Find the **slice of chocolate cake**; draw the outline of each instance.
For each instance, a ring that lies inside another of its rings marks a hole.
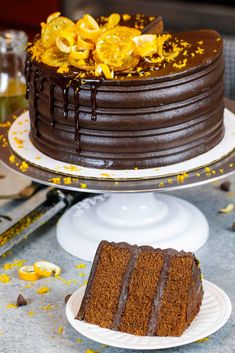
[[[198,261],[192,253],[181,252],[171,249],[163,250],[145,246],[130,245],[126,243],[110,243],[103,240],[98,247],[83,300],[76,318],[102,327],[142,336],[180,336],[193,320],[199,311],[202,300],[203,293],[200,270],[198,266]]]

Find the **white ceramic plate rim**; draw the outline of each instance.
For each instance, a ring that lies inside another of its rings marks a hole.
[[[81,287],[72,294],[66,306],[66,315],[68,320],[75,330],[86,337],[97,342],[120,348],[128,349],[143,350],[170,348],[188,344],[208,336],[214,333],[222,327],[226,323],[230,316],[232,310],[232,306],[229,298],[223,290],[214,284],[206,280],[203,280],[204,296],[209,296],[211,300],[216,300],[218,303],[217,308],[218,314],[213,323],[208,324],[208,327],[201,332],[197,332],[197,321],[200,315],[202,315],[202,309],[193,322],[181,337],[144,337],[136,336],[120,332],[109,330],[74,319],[75,315],[77,314],[78,306],[75,312],[74,304],[78,299],[82,299],[85,290],[85,286]],[[213,306],[209,305],[207,319],[203,319],[207,321],[210,311],[214,310]],[[114,338],[110,339],[109,335],[114,336]],[[146,338],[148,342],[146,344]]]
[[[168,166],[158,168],[119,170],[101,169],[84,167],[59,161],[48,156],[39,151],[32,143],[29,137],[30,126],[29,113],[28,111],[21,114],[13,123],[9,130],[8,136],[10,145],[14,152],[29,163],[42,169],[74,177],[114,180],[125,179],[125,180],[132,179],[160,178],[159,177],[175,175],[197,169],[211,164],[219,160],[232,152],[235,148],[235,117],[233,113],[226,108],[224,112],[225,136],[221,142],[209,151],[194,158],[186,161]],[[16,138],[23,140],[23,144],[19,145]]]

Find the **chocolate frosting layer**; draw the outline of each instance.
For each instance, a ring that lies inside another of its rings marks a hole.
[[[177,57],[177,63],[183,62],[186,54],[187,64],[175,67],[174,62],[169,63],[149,72],[149,76],[132,75],[132,77],[123,74],[111,80],[87,77],[82,81],[75,78],[79,70],[74,68],[67,74],[58,74],[56,69],[35,61],[28,53],[26,65],[26,76],[28,92],[31,127],[30,137],[33,143],[39,150],[55,159],[88,167],[118,169],[146,168],[163,166],[183,161],[192,158],[209,150],[219,143],[224,134],[223,115],[224,106],[223,97],[224,88],[223,83],[224,64],[222,54],[222,40],[217,32],[210,30],[202,30],[192,32],[173,34],[174,39],[182,42],[187,41],[191,45]],[[199,53],[202,46],[203,53]]]

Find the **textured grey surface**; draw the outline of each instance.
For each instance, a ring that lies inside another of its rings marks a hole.
[[[85,263],[73,257],[62,250],[57,243],[55,235],[56,230],[55,221],[46,225],[33,235],[32,239],[26,241],[14,249],[12,253],[5,258],[0,260],[0,274],[4,273],[10,276],[10,281],[6,284],[0,283],[0,353],[57,353],[62,352],[70,353],[85,352],[89,349],[103,353],[122,353],[126,350],[105,346],[87,339],[79,335],[68,323],[65,314],[64,298],[66,294],[74,292],[87,278],[90,268],[90,263]],[[208,219],[210,227],[210,237],[205,246],[196,253],[200,261],[203,274],[205,278],[221,287],[229,296],[234,307],[235,305],[235,232],[231,232],[231,226],[235,219],[235,212],[225,215],[218,214],[218,209],[225,206],[229,203],[235,202],[235,177],[231,177],[232,188],[230,193],[221,191],[218,183],[176,192],[173,193],[191,202],[202,210]],[[229,320],[225,326],[204,342],[197,342],[186,346],[165,350],[173,353],[235,353],[235,312],[233,311]],[[11,263],[20,259],[26,260],[25,264],[33,264],[36,260],[44,259],[58,264],[62,269],[62,279],[52,278],[41,279],[35,282],[26,282],[18,278],[18,267],[7,270],[2,266],[7,263]],[[7,179],[0,179],[0,193],[16,191],[28,182],[0,167],[0,174],[8,174]],[[17,297],[21,292],[29,302],[28,306],[18,308],[7,308],[8,304],[15,303]],[[50,288],[49,292],[41,296],[35,291],[41,286],[46,286]],[[1,213],[10,208],[9,204],[0,203]],[[76,268],[80,264],[85,264],[86,268]],[[64,328],[63,332],[59,334],[60,327]],[[50,303],[50,310],[45,310]]]

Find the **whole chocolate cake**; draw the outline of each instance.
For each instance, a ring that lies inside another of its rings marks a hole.
[[[54,14],[43,24],[41,37],[27,47],[26,73],[27,89],[31,127],[30,137],[34,145],[45,154],[59,160],[88,167],[118,169],[146,168],[163,166],[184,161],[206,152],[220,142],[224,135],[223,114],[224,107],[223,96],[223,75],[224,67],[221,36],[213,30],[199,30],[190,32],[165,34],[149,34],[152,22],[157,22],[154,17],[122,15],[115,14],[95,20],[87,14],[75,24],[67,18]],[[163,27],[159,25],[154,28],[158,33]]]
[[[172,249],[162,250],[146,246],[130,245],[126,243],[110,243],[102,240],[97,250],[84,296],[76,319],[81,320],[107,328],[137,335],[150,336],[180,336],[191,323],[199,311],[203,295],[201,275],[197,260],[192,253],[178,252]]]

